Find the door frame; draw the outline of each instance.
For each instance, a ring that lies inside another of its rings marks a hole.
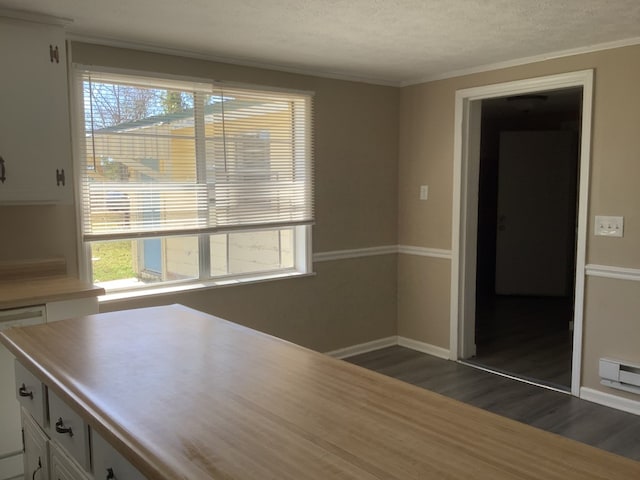
[[[571,394],[579,397],[581,372],[585,274],[589,187],[591,134],[594,71],[591,69],[573,72],[457,90],[455,100],[452,242],[450,325],[450,360],[457,360],[475,355],[475,298],[477,231],[477,211],[478,205],[481,104],[478,100],[574,87],[582,87],[582,115],[580,139],[576,260],[575,269],[574,324],[571,387]]]

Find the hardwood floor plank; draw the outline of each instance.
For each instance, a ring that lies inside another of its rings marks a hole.
[[[573,316],[572,306],[570,297],[524,297],[498,295],[477,305],[477,329],[476,342],[477,352],[475,356],[466,360],[470,363],[558,388],[569,390],[571,383],[571,370],[573,333],[569,328],[569,323]]]
[[[395,346],[348,358],[348,362],[358,365],[504,416],[635,460],[640,461],[640,416],[616,410],[567,395],[493,374],[459,363],[441,359],[402,347]]]

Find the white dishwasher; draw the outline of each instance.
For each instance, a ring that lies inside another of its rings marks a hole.
[[[20,420],[20,407],[16,398],[15,385],[14,356],[0,343],[0,476],[0,480],[5,480],[23,477],[22,440]],[[16,309],[0,310],[0,331],[15,326],[23,326],[44,323],[46,319],[46,313],[45,306],[36,306]]]

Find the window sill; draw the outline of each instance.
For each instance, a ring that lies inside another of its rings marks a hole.
[[[184,292],[234,286],[253,284],[294,278],[316,276],[315,272],[308,273],[292,272],[283,272],[239,278],[199,281],[146,288],[108,293],[98,297],[99,303],[104,304],[138,298],[151,297],[174,294]]]

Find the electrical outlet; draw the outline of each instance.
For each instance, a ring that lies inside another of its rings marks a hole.
[[[623,237],[624,220],[622,216],[595,216],[595,235],[599,236],[616,237]]]

